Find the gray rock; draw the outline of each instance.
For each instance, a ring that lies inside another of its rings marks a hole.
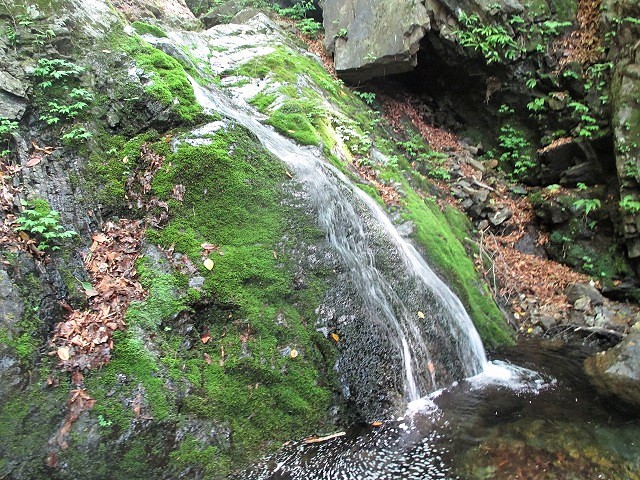
[[[376,77],[411,71],[417,64],[417,55],[420,41],[430,27],[430,21],[427,10],[422,2],[406,2],[402,0],[390,0],[382,2],[372,2],[365,0],[325,0],[321,3],[325,33],[325,48],[334,54],[334,65],[339,76],[350,82],[362,82]]]
[[[200,290],[203,286],[205,281],[205,278],[200,276],[196,276],[189,279],[189,287],[192,288]]]
[[[489,215],[488,219],[491,224],[495,227],[499,226],[508,220],[513,216],[513,212],[509,208],[504,208],[490,215]]]
[[[486,169],[482,162],[479,161],[473,158],[467,158],[467,163],[477,170],[484,173]]]
[[[568,286],[565,290],[565,295],[567,295],[569,302],[574,303],[581,298],[588,297],[594,306],[602,305],[606,299],[603,296],[595,287],[588,283],[576,283]]]
[[[560,183],[564,185],[576,185],[577,183],[594,184],[599,183],[603,177],[603,173],[599,164],[591,162],[583,162],[569,168],[561,174]]]
[[[587,359],[584,365],[586,371],[594,385],[603,393],[616,396],[633,405],[640,407],[640,324],[636,324],[629,335],[617,346],[605,352],[600,353]]]
[[[396,226],[396,229],[401,236],[405,237],[409,237],[414,233],[415,229],[415,225],[412,221],[408,221]]]
[[[524,196],[528,195],[528,192],[526,188],[520,185],[513,185],[509,190],[513,193],[517,195]]]
[[[10,93],[15,96],[24,98],[26,95],[26,86],[17,78],[5,71],[0,71],[0,88],[6,92]]]
[[[591,309],[591,301],[589,297],[586,296],[578,298],[574,303],[573,306],[575,310],[585,312]]]
[[[0,269],[0,328],[11,330],[23,316],[24,306],[16,287],[10,279],[6,271]]]

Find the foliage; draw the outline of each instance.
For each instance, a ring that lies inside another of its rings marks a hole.
[[[93,100],[93,94],[86,89],[78,86],[79,76],[85,71],[84,67],[60,58],[48,59],[39,59],[33,74],[39,81],[36,86],[37,103],[40,107],[39,119],[43,121],[50,126],[65,121],[74,121],[88,107]],[[62,140],[68,143],[88,139],[93,135],[84,127],[75,126],[62,136]]]
[[[24,231],[29,233],[38,240],[37,249],[41,251],[52,250],[60,250],[59,246],[54,244],[77,235],[77,231],[67,230],[60,224],[60,217],[58,212],[51,209],[48,203],[44,200],[36,200],[30,203],[22,203],[26,207],[15,221],[19,226],[14,229],[17,231]]]
[[[501,61],[508,61],[516,59],[522,52],[521,48],[515,41],[510,33],[503,27],[499,25],[484,25],[476,14],[468,15],[464,12],[461,12],[458,19],[461,28],[454,31],[460,42],[465,47],[472,48],[481,52],[488,64]]]
[[[620,207],[626,212],[630,214],[636,214],[640,212],[640,201],[634,199],[633,195],[626,195],[619,203]]]
[[[276,4],[273,8],[279,14],[291,18],[295,20],[301,20],[307,18],[308,13],[316,9],[313,4],[313,1],[307,0],[298,0],[290,7],[282,8]]]
[[[375,101],[377,95],[373,92],[364,92],[354,91],[353,93],[358,97],[362,99],[367,105],[373,105]]]
[[[10,153],[9,146],[12,134],[17,131],[19,125],[18,122],[8,119],[4,117],[0,117],[0,146],[2,143],[4,148],[0,147],[0,158],[9,154]]]
[[[314,39],[318,37],[319,34],[322,30],[322,24],[318,22],[311,18],[304,18],[306,19],[299,20],[296,25],[301,32],[306,35]]]
[[[44,89],[52,87],[55,81],[67,78],[73,78],[78,76],[84,72],[85,68],[61,58],[57,58],[55,59],[40,59],[33,71],[34,77],[42,79],[41,80],[38,85],[39,88]]]
[[[584,210],[585,216],[588,216],[590,212],[597,210],[601,207],[601,202],[599,199],[586,198],[577,200],[572,204],[577,211]]]
[[[529,141],[525,137],[523,131],[517,129],[510,125],[502,125],[498,138],[499,144],[503,152],[500,156],[500,161],[512,166],[511,177],[514,179],[519,179],[525,176],[532,169],[536,167],[536,163],[531,157],[529,151],[531,146]]]

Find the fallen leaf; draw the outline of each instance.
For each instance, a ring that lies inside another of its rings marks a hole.
[[[208,365],[210,365],[212,364],[212,360],[210,356],[210,355],[205,352],[203,354],[205,361]]]
[[[68,347],[59,347],[57,351],[58,356],[61,360],[65,361],[69,360],[70,356],[70,351]]]
[[[84,377],[82,373],[78,370],[75,370],[72,375],[72,383],[77,386],[82,385],[84,381]]]
[[[201,337],[201,340],[203,344],[206,344],[211,338],[211,336],[209,332],[205,332]]]
[[[209,258],[207,258],[204,262],[204,266],[207,270],[211,271],[212,270],[214,266],[214,262]]]
[[[297,350],[296,349],[292,349],[290,352],[290,357],[292,358],[296,358],[299,354]]]
[[[384,423],[380,421],[375,421],[371,423],[372,426],[377,427],[381,426]]]
[[[332,339],[336,342],[339,342],[340,340],[340,339],[339,335],[335,333],[331,333],[330,335]]]
[[[33,155],[27,163],[26,162],[26,167],[30,168],[31,167],[35,166],[41,162],[42,158],[41,156],[37,155],[34,156]]]
[[[424,319],[425,318],[425,314],[421,311],[417,311],[419,312],[417,314],[420,319]]]
[[[433,373],[435,371],[435,367],[433,363],[431,362],[429,362],[427,366],[428,369],[430,373]]]

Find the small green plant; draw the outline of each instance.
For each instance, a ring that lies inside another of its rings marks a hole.
[[[19,125],[18,122],[10,120],[4,117],[0,117],[0,158],[5,156],[10,153],[9,145],[11,140],[11,135],[17,130]]]
[[[640,212],[640,201],[634,199],[633,195],[626,195],[620,202],[619,204],[623,211],[630,214],[636,214]]]
[[[579,118],[579,124],[577,127],[577,132],[580,137],[591,138],[595,133],[599,131],[599,128],[597,124],[597,120],[592,116],[588,106],[576,101],[568,103],[568,107],[573,108],[574,112]]]
[[[582,268],[587,272],[591,273],[591,272],[594,268],[594,262],[593,258],[587,255],[586,255],[581,258],[583,262]]]
[[[588,188],[586,184],[582,182],[578,182],[576,186],[579,191],[584,191],[588,190]]]
[[[372,92],[364,92],[354,91],[353,93],[360,98],[368,105],[373,105],[373,102],[374,104],[376,98],[376,94]]]
[[[340,29],[339,29],[335,36],[337,37],[335,38],[346,38],[348,34],[348,32],[346,28],[342,28]]]
[[[579,199],[574,202],[573,205],[577,212],[578,211],[583,210],[585,216],[588,216],[590,212],[597,210],[601,207],[601,201],[598,199],[587,198],[585,199]]]
[[[33,71],[33,75],[37,78],[42,79],[38,85],[42,90],[53,86],[54,81],[63,79],[67,77],[74,77],[79,75],[84,72],[84,68],[80,66],[62,59],[40,59]]]
[[[98,425],[101,427],[106,428],[111,426],[113,422],[112,421],[107,419],[101,414],[99,414],[98,417]]]
[[[280,15],[285,16],[291,18],[295,20],[301,20],[306,18],[308,13],[315,9],[313,1],[305,0],[297,0],[299,1],[290,7],[282,8],[277,5],[273,9]]]
[[[514,180],[519,179],[526,175],[530,170],[536,167],[536,164],[528,152],[531,146],[529,141],[524,137],[524,133],[509,125],[504,125],[501,129],[501,133],[498,137],[499,144],[503,152],[499,157],[501,162],[511,165],[513,169],[510,175]]]
[[[377,56],[371,52],[368,52],[363,59],[364,61],[369,62],[374,62],[376,59],[377,61]]]
[[[544,110],[545,106],[545,99],[543,98],[535,98],[535,99],[528,103],[527,106],[528,109],[536,113],[541,111]]]
[[[522,53],[522,49],[514,39],[512,35],[503,27],[499,25],[484,25],[476,14],[468,15],[462,11],[458,18],[460,28],[454,31],[462,46],[480,51],[484,57],[488,64],[500,61],[505,61],[514,60]]]
[[[314,39],[316,39],[322,30],[322,24],[318,22],[311,18],[306,18],[297,22],[297,26],[300,31],[304,34]]]
[[[515,110],[507,105],[505,104],[503,104],[499,107],[498,112],[500,114],[507,115],[516,113],[515,112]]]
[[[60,217],[58,212],[51,209],[49,205],[45,200],[40,199],[32,202],[23,202],[24,209],[16,220],[17,226],[15,230],[30,233],[38,242],[37,249],[43,252],[47,250],[55,251],[61,248],[56,243],[77,235],[76,231],[70,230],[66,230],[60,223]]]
[[[82,111],[86,109],[93,98],[93,94],[86,89],[74,86],[77,81],[77,77],[84,72],[84,68],[80,66],[62,59],[40,59],[37,66],[34,70],[33,75],[40,80],[36,87],[40,108],[39,119],[43,121],[48,125],[56,125],[63,121],[71,121],[76,119]],[[85,128],[76,126],[62,136],[62,141],[80,141],[92,136]]]
[[[525,83],[527,87],[527,88],[532,89],[536,87],[537,85],[537,80],[533,78],[529,78]]]
[[[556,36],[560,33],[559,29],[569,28],[572,24],[571,22],[561,22],[553,20],[548,20],[543,22],[540,28],[540,32],[544,35],[549,36],[549,35]]]
[[[83,127],[75,127],[66,133],[61,136],[61,139],[65,142],[70,143],[78,141],[85,140],[92,137],[92,133],[88,131]]]

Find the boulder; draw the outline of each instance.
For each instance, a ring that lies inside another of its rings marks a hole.
[[[578,283],[570,285],[564,290],[569,302],[574,303],[579,299],[585,297],[589,298],[591,303],[596,306],[604,303],[605,299],[598,289],[594,286],[588,283]]]
[[[640,324],[636,324],[629,335],[619,344],[613,348],[585,360],[585,369],[594,385],[604,394],[613,395],[635,406],[640,407]]]
[[[417,64],[417,55],[420,41],[430,28],[430,22],[427,10],[422,2],[408,2],[396,0],[381,2],[371,2],[367,0],[324,0],[321,4],[323,11],[325,35],[325,48],[334,54],[334,62],[337,74],[345,80],[354,83],[366,81],[376,77],[411,71]]]

